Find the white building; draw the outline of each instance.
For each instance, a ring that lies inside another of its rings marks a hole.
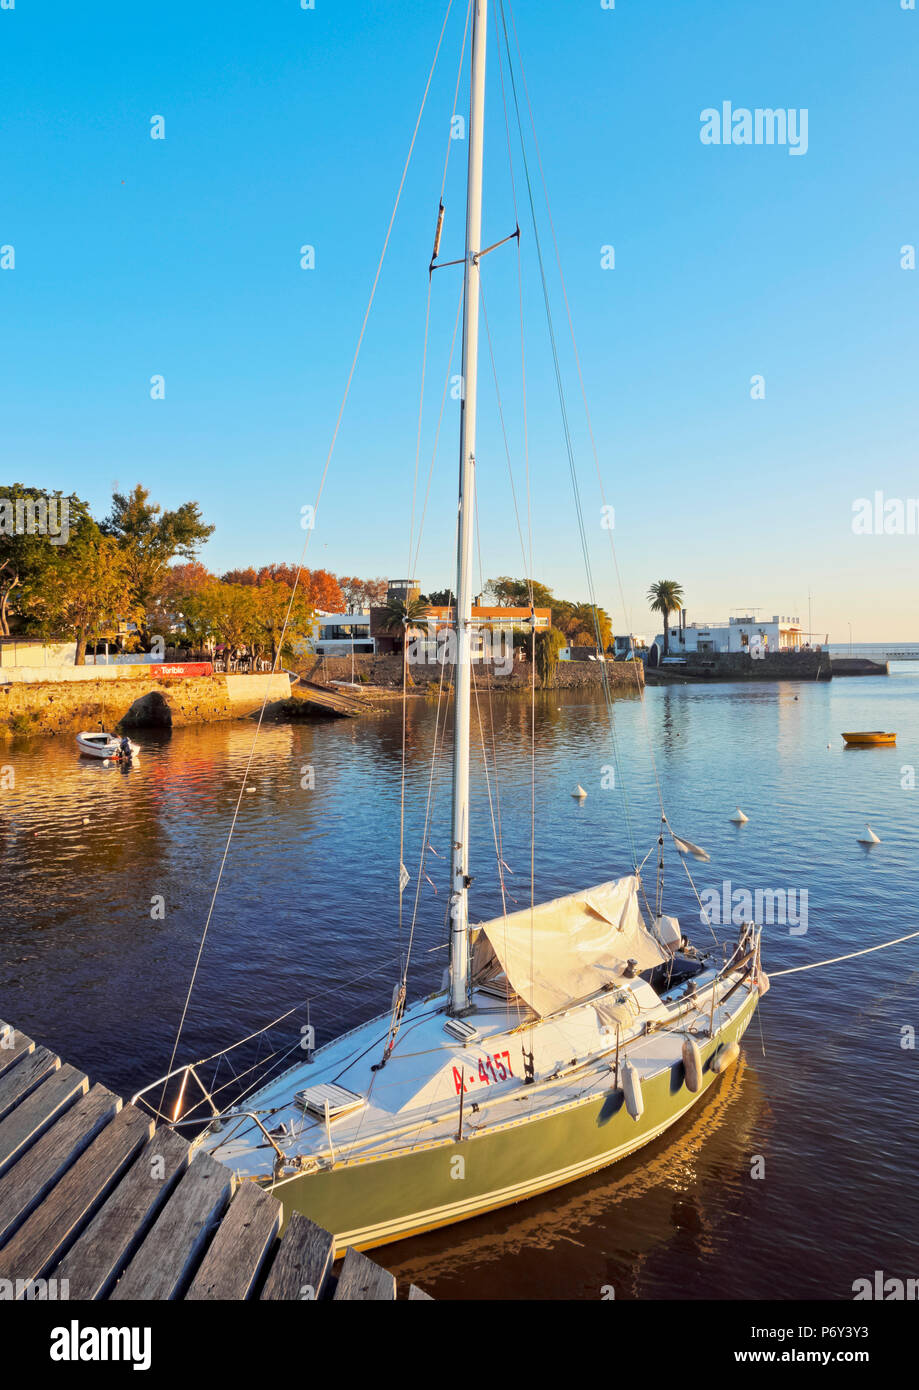
[[[316,655],[337,656],[375,654],[376,644],[370,633],[370,611],[341,614],[318,613],[315,620],[312,644]]]
[[[626,659],[646,650],[648,646],[648,642],[645,636],[632,633],[627,634],[618,634],[613,636],[613,654],[616,659]]]
[[[679,657],[689,653],[746,653],[752,655],[762,655],[788,651],[799,651],[807,645],[807,635],[796,616],[773,615],[771,621],[759,620],[752,616],[732,616],[725,622],[710,624],[684,622],[670,629],[669,648],[671,657]],[[655,638],[656,645],[663,651],[664,640],[662,633]]]

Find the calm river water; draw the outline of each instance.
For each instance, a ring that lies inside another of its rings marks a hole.
[[[611,1284],[618,1298],[851,1297],[853,1281],[880,1269],[899,1278],[918,1276],[919,1056],[904,1029],[919,1029],[918,941],[862,959],[776,981],[745,1041],[743,1060],[677,1129],[615,1168],[515,1208],[387,1248],[383,1262],[439,1298],[596,1298]],[[247,724],[228,724],[144,737],[141,761],[127,771],[78,759],[71,739],[18,740],[0,759],[14,769],[16,787],[0,792],[0,1014],[125,1096],[165,1071],[254,730]],[[711,864],[689,861],[699,889],[791,890],[806,897],[806,932],[778,923],[766,927],[766,963],[775,970],[844,953],[919,928],[919,796],[907,769],[919,766],[919,664],[897,663],[890,678],[838,679],[830,684],[732,684],[648,690],[646,712],[668,813],[675,830],[710,850]],[[396,976],[401,722],[395,711],[377,719],[266,727],[258,742],[179,1055],[181,1061],[210,1053],[309,995],[320,1042],[387,1008]],[[629,828],[641,860],[658,834],[657,801],[640,702],[621,698],[615,705],[619,766],[615,776],[605,705],[591,693],[567,692],[539,696],[536,731],[537,827],[535,873],[538,900],[630,871]],[[492,713],[498,761],[490,796],[500,820],[510,891],[522,906],[528,901],[530,802],[529,707],[526,698],[495,697]],[[444,965],[449,746],[436,766],[431,826],[410,983],[419,994],[438,982]],[[418,699],[408,711],[405,862],[418,867],[436,706]],[[480,767],[476,770],[473,916],[478,921],[500,910],[491,815]],[[670,854],[667,903],[700,942],[707,936],[683,869]],[[896,749],[844,750],[839,733],[852,728],[897,730]],[[855,841],[868,820],[883,842],[869,851]],[[738,829],[728,819],[738,803],[750,819]],[[589,792],[582,804],[569,796],[577,782]]]

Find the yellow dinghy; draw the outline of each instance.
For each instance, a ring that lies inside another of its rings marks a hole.
[[[842,736],[848,746],[855,746],[896,745],[896,732],[869,731],[868,732],[844,732]]]

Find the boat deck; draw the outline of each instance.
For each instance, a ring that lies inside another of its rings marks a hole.
[[[419,1002],[406,1010],[396,1049],[384,1068],[375,1070],[388,1039],[389,1015],[379,1018],[319,1050],[312,1060],[289,1069],[196,1142],[245,1177],[285,1181],[278,1164],[280,1156],[306,1173],[334,1162],[335,1167],[442,1144],[532,1119],[589,1100],[614,1085],[617,1066],[628,1058],[643,1083],[678,1064],[687,1033],[705,1038],[727,1026],[749,997],[747,987],[731,993],[732,977],[720,982],[715,1014],[711,1010],[712,970],[699,977],[698,1000],[677,989],[638,1019],[632,1033],[623,1030],[617,1060],[616,1029],[600,1027],[592,1003],[561,1017],[551,1032],[543,1020],[532,1082],[523,1082],[528,1041],[527,1015],[484,995],[476,995],[476,1037],[463,1049],[445,1030],[444,998]],[[356,1107],[327,1121],[318,1114],[310,1114],[294,1099],[299,1091],[330,1086],[342,1086],[353,1096]],[[485,1065],[500,1058],[505,1078]],[[257,1113],[261,1130],[249,1116]]]

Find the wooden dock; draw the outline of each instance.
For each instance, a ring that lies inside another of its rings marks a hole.
[[[238,1182],[232,1171],[128,1103],[11,1026],[0,1022],[0,1287],[16,1298],[47,1297],[68,1300],[395,1300],[396,1278],[364,1255],[348,1248],[337,1271],[332,1236],[295,1211],[283,1229],[283,1205],[251,1181]],[[411,1285],[409,1300],[429,1298]]]

